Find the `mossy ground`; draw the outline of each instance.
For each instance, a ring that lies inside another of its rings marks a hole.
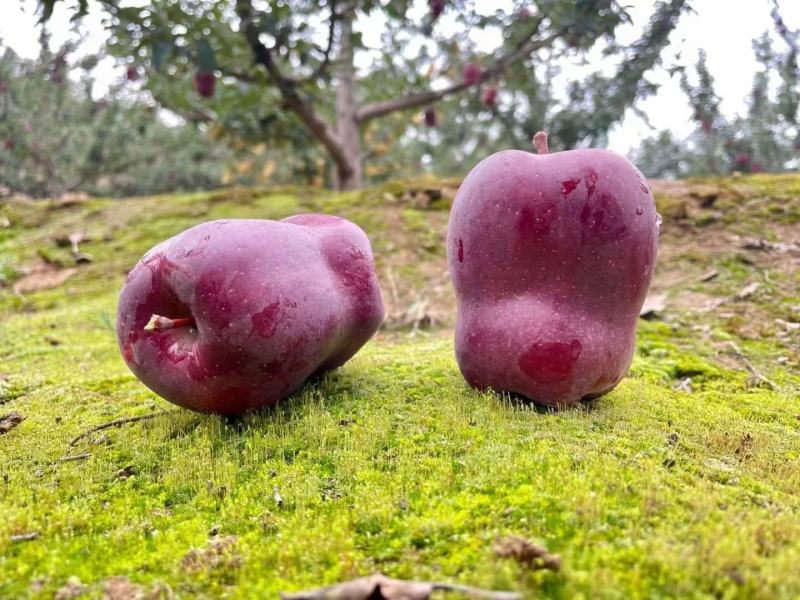
[[[396,577],[445,580],[521,592],[527,597],[658,597],[791,598],[800,595],[800,410],[798,388],[800,299],[797,251],[800,177],[761,176],[734,180],[685,182],[655,187],[665,219],[655,291],[667,297],[660,319],[640,322],[638,350],[630,375],[609,396],[575,409],[547,413],[501,395],[472,392],[457,371],[451,341],[452,303],[443,256],[446,203],[425,191],[435,184],[404,184],[347,196],[300,190],[238,191],[115,201],[97,200],[72,205],[11,203],[0,209],[11,224],[0,232],[0,414],[17,411],[27,419],[0,439],[0,598],[51,597],[76,576],[85,586],[86,597],[101,597],[112,576],[124,576],[151,597],[271,597],[277,592],[331,583],[379,570]],[[72,437],[108,420],[171,409],[130,374],[118,356],[113,330],[116,295],[125,273],[148,247],[196,222],[223,217],[274,218],[312,209],[337,212],[359,223],[372,237],[391,325],[345,366],[310,385],[278,408],[233,421],[181,411],[97,433],[70,447]],[[95,259],[58,287],[19,296],[10,290],[20,268],[43,262],[70,267],[74,258],[53,239],[80,230],[89,238],[80,248]],[[533,571],[492,553],[494,538],[512,533],[541,543],[564,559],[561,572]],[[407,305],[421,303],[436,319],[408,316]],[[785,245],[748,250],[748,235]],[[13,542],[11,537],[35,532],[37,539]],[[750,294],[739,293],[752,282],[760,285]],[[83,460],[60,459],[88,452]]]

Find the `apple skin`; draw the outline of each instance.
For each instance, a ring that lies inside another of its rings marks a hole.
[[[458,302],[455,348],[458,366],[472,387],[519,394],[546,406],[565,406],[610,392],[625,375],[634,354],[636,325],[655,267],[659,220],[652,194],[642,174],[624,158],[607,150],[587,149],[537,155],[513,149],[486,157],[468,174],[457,194],[449,220],[447,244],[448,264]]]
[[[281,220],[217,220],[197,225],[154,247],[134,267],[123,286],[118,304],[117,335],[123,358],[134,374],[149,388],[171,402],[196,411],[235,415],[273,404],[297,390],[309,376],[341,366],[369,340],[383,322],[384,310],[369,241],[362,230],[344,218],[306,213]],[[144,329],[153,314],[171,318],[194,318],[195,324],[152,332]]]

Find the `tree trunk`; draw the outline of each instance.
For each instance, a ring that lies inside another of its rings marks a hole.
[[[358,189],[363,185],[362,175],[360,129],[356,118],[357,110],[354,96],[355,76],[353,50],[351,37],[352,33],[353,12],[351,11],[341,17],[340,26],[341,44],[338,59],[338,65],[336,99],[336,118],[337,136],[349,163],[349,169],[342,169],[342,165],[337,165],[336,178],[337,189],[344,190]]]

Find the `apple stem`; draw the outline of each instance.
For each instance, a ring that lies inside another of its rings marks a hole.
[[[161,331],[174,328],[187,326],[191,327],[195,326],[195,321],[193,317],[173,319],[153,314],[144,328],[145,331]]]
[[[548,137],[546,132],[540,131],[533,136],[532,143],[538,154],[546,154],[549,152],[548,145]]]

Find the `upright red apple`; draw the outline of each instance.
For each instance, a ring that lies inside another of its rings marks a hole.
[[[476,84],[480,81],[482,74],[480,67],[474,63],[469,63],[463,68],[463,72],[462,74],[464,83],[468,86],[471,86]]]
[[[438,127],[438,117],[437,113],[435,109],[429,106],[424,112],[424,118],[425,124],[429,127]]]
[[[261,220],[220,220],[197,225],[151,249],[131,271],[119,297],[117,335],[123,358],[135,375],[148,387],[171,402],[197,411],[234,414],[274,404],[294,391],[311,375],[341,366],[362,347],[382,324],[384,310],[369,241],[361,229],[343,218],[308,213],[277,221]]]
[[[486,106],[491,108],[496,105],[497,97],[497,88],[493,86],[489,86],[483,91],[482,98],[483,101]]]
[[[213,72],[198,71],[195,75],[194,78],[195,87],[199,95],[204,98],[210,98],[215,95],[216,77]]]
[[[429,9],[433,20],[438,19],[444,11],[446,3],[446,0],[428,0]]]
[[[568,405],[587,397],[596,397],[613,389],[625,375],[634,353],[636,322],[653,273],[657,249],[658,219],[652,194],[642,174],[624,158],[607,150],[589,149],[546,154],[546,138],[537,133],[536,143],[543,153],[537,155],[517,150],[502,151],[483,160],[469,173],[458,192],[450,216],[447,247],[449,268],[457,296],[456,357],[463,376],[473,387],[518,393],[546,406]]]

